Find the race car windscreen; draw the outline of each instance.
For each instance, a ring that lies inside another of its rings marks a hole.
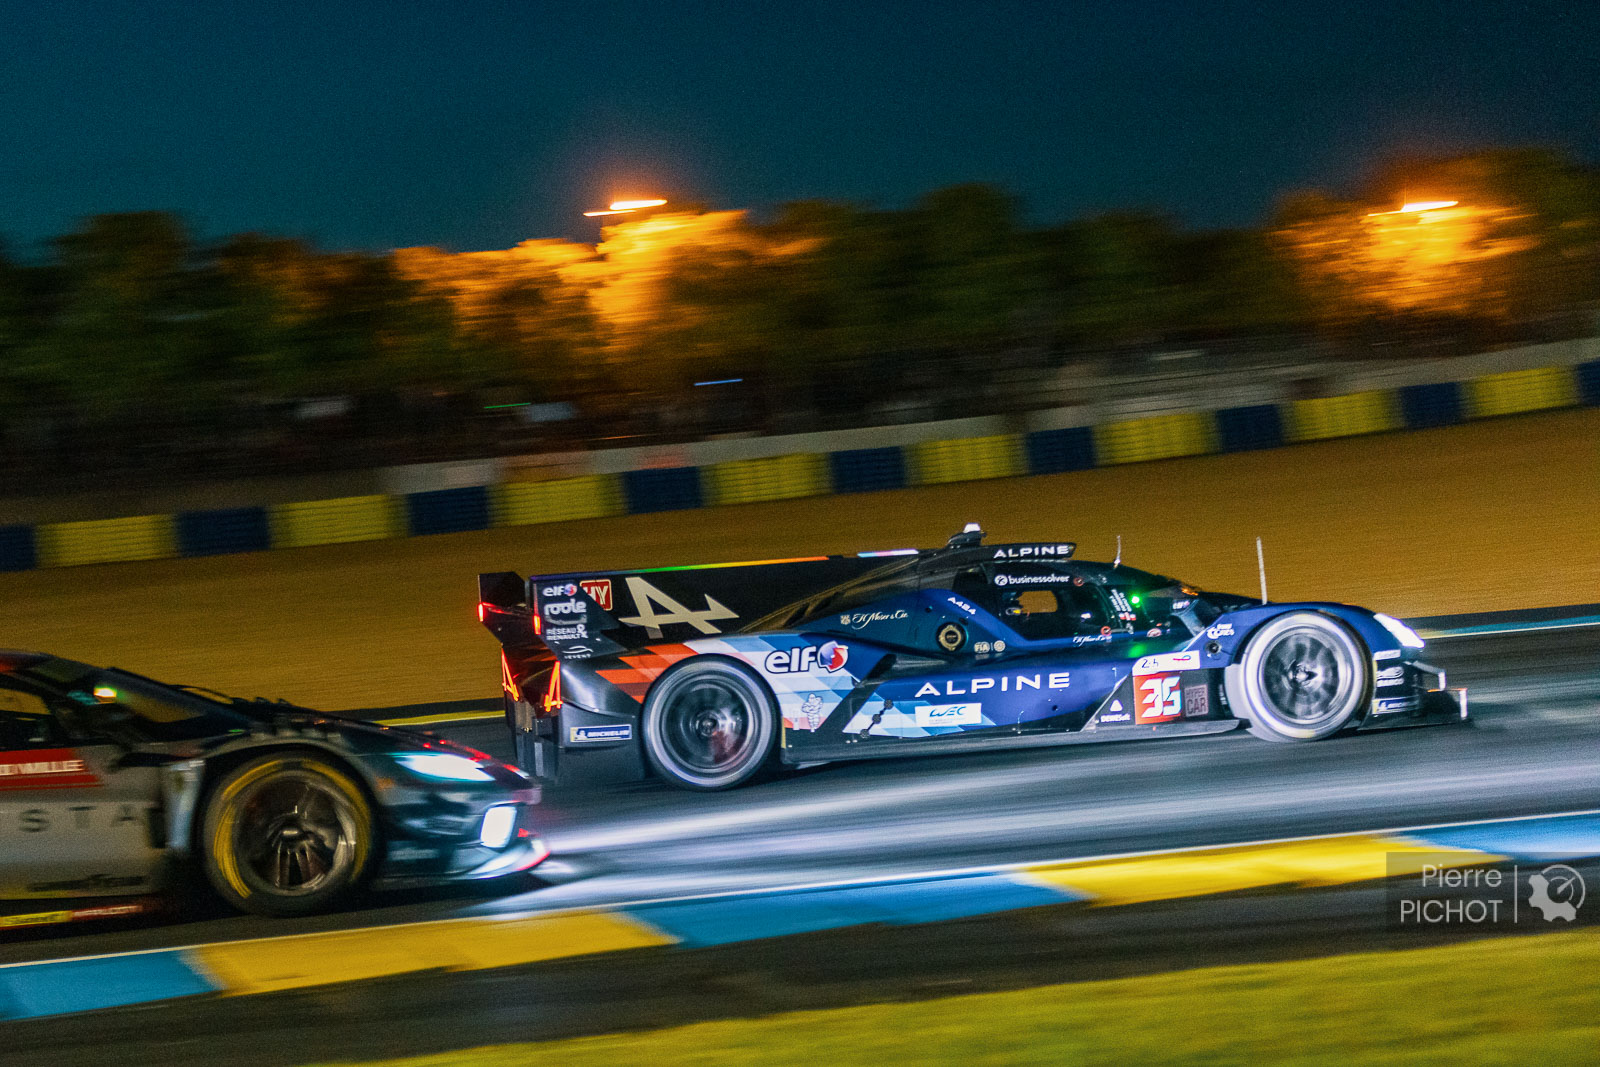
[[[53,686],[65,699],[64,715],[79,729],[92,733],[114,723],[117,729],[129,729],[140,738],[155,742],[193,740],[248,729],[253,720],[235,705],[114,668],[97,668],[67,660],[53,659],[33,666],[26,673]]]

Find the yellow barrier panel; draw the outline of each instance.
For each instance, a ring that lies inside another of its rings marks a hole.
[[[1288,412],[1287,436],[1290,441],[1299,442],[1383,432],[1402,428],[1403,423],[1397,394],[1389,390],[1374,390],[1331,397],[1294,401]]]
[[[379,540],[401,536],[404,532],[400,500],[384,495],[371,495],[275,505],[271,517],[273,547],[278,548]]]
[[[722,462],[705,469],[709,504],[717,505],[800,498],[827,494],[830,488],[825,456],[802,453],[767,458]]]
[[[150,515],[133,517],[48,524],[39,529],[39,565],[47,567],[169,558],[176,554],[173,515]]]
[[[993,478],[1013,477],[1024,473],[1021,439],[1014,435],[997,435],[985,437],[943,440],[918,443],[912,447],[912,484],[926,485]]]
[[[617,475],[595,475],[535,482],[511,482],[491,487],[491,526],[499,527],[622,515],[625,509],[620,480]]]
[[[1571,367],[1548,367],[1486,375],[1466,383],[1468,417],[1478,418],[1573,406],[1578,403],[1578,391],[1575,373]]]
[[[1094,426],[1096,453],[1100,464],[1109,465],[1213,453],[1217,450],[1218,436],[1214,414],[1209,412],[1169,414]]]

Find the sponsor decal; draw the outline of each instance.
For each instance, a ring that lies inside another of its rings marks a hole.
[[[62,788],[101,785],[100,780],[87,766],[84,760],[73,749],[43,749],[5,753],[0,753],[0,790],[48,788]]]
[[[1417,697],[1412,696],[1398,698],[1386,698],[1376,700],[1374,710],[1376,714],[1394,713],[1414,710],[1418,705]]]
[[[763,666],[766,671],[777,674],[806,672],[819,668],[833,674],[843,669],[848,659],[848,647],[838,642],[831,641],[819,646],[808,645],[786,650],[776,650],[768,653],[763,662]]]
[[[1072,645],[1079,646],[1092,644],[1109,643],[1111,640],[1111,635],[1105,632],[1093,635],[1080,635],[1072,637]]]
[[[826,717],[825,707],[819,694],[812,693],[801,703],[800,712],[810,730],[814,731],[818,729]]]
[[[1046,558],[1065,559],[1072,555],[1076,545],[1069,543],[1058,543],[1056,544],[1038,544],[1002,546],[996,548],[992,558],[1016,560]]]
[[[1208,628],[1205,632],[1205,636],[1210,639],[1215,640],[1224,637],[1233,637],[1235,632],[1232,623],[1218,623]]]
[[[1379,661],[1400,658],[1401,654],[1401,650],[1383,650],[1375,653],[1374,658]]]
[[[388,847],[385,853],[387,858],[399,862],[414,862],[434,860],[438,859],[440,855],[440,850],[436,848],[431,848],[414,845],[396,844]]]
[[[1196,669],[1200,667],[1200,652],[1193,650],[1143,656],[1135,664],[1133,673],[1137,675],[1154,673]]]
[[[1378,670],[1375,683],[1379,686],[1391,686],[1401,684],[1404,679],[1405,670],[1402,664]]]
[[[610,579],[581,579],[579,584],[583,590],[601,609],[609,612],[612,608],[612,583]]]
[[[1209,718],[1209,688],[1203,685],[1199,686],[1184,687],[1182,691],[1182,705],[1185,718]]]
[[[553,625],[545,630],[543,636],[550,639],[561,641],[586,640],[588,636],[586,624],[580,623],[573,625]]]
[[[632,739],[632,729],[631,724],[624,723],[613,725],[583,726],[569,727],[569,743],[628,741]]]
[[[1125,710],[1119,711],[1110,711],[1104,712],[1099,716],[1098,721],[1105,724],[1126,723],[1131,722],[1132,716]]]
[[[154,912],[158,904],[157,900],[152,899],[74,909],[68,909],[24,914],[0,915],[0,929],[64,923],[78,921],[88,921],[135,916]]]
[[[982,725],[981,703],[952,703],[946,704],[918,706],[915,710],[915,724],[920,727],[965,726]]]
[[[702,594],[706,605],[704,609],[692,609],[680,603],[644,579],[636,576],[629,576],[626,581],[637,615],[619,618],[619,622],[645,628],[651,638],[661,638],[663,625],[684,624],[691,626],[703,634],[717,634],[722,632],[714,623],[718,621],[737,619],[738,615],[707,594]]]
[[[959,610],[969,615],[975,615],[977,610],[964,600],[958,597],[952,596],[947,598],[948,602]]]
[[[49,882],[30,883],[26,888],[29,893],[73,893],[92,894],[99,891],[133,889],[147,884],[143,876],[120,876],[105,874],[94,874],[80,878]]]
[[[5,822],[0,824],[0,835],[11,830],[27,834],[81,831],[95,832],[106,826],[114,830],[131,825],[137,830],[146,824],[147,809],[129,803],[114,805],[81,804],[47,809],[38,807],[4,812]],[[48,786],[31,786],[28,788],[47,788]]]
[[[996,574],[993,579],[993,584],[999,587],[1023,585],[1048,585],[1065,584],[1067,580],[1066,576],[1053,574],[1035,575],[1016,575]]]
[[[541,598],[572,597],[577,595],[579,588],[575,583],[560,583],[543,587],[540,592]]]
[[[876,611],[868,612],[848,613],[840,615],[840,625],[849,627],[859,631],[869,625],[881,623],[901,621],[908,618],[908,612],[902,608],[893,612]]]
[[[993,643],[993,650],[997,653],[1005,651],[1006,647],[1007,647],[1005,641],[998,640]]]
[[[942,691],[934,682],[924,682],[915,695],[918,699],[928,696],[939,697],[949,697],[975,695],[986,690],[996,690],[1000,692],[1022,692],[1026,690],[1060,690],[1070,688],[1070,672],[1017,673],[994,676],[973,676],[960,681],[946,680]]]
[[[1184,692],[1179,686],[1180,675],[1173,673],[1162,673],[1142,677],[1135,683],[1135,721],[1142,724],[1166,722],[1178,718],[1182,714]]]
[[[541,613],[548,618],[572,617],[586,619],[587,613],[587,604],[583,601],[575,599],[541,601]]]
[[[1147,631],[1147,636],[1152,638],[1160,636],[1162,630],[1158,627],[1153,627]]]
[[[974,652],[980,654],[985,654],[989,652],[991,647],[989,642],[985,641],[979,641],[974,644]]]
[[[592,648],[586,645],[577,644],[567,646],[563,651],[564,656],[586,656],[592,654]]]
[[[948,652],[957,652],[966,642],[966,633],[963,627],[955,623],[946,623],[937,630],[936,639],[940,647]]]

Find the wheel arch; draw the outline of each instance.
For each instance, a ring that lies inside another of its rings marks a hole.
[[[1372,664],[1373,649],[1360,628],[1347,618],[1323,604],[1286,605],[1280,610],[1255,621],[1236,643],[1223,673],[1223,688],[1228,697],[1229,712],[1236,718],[1250,723],[1253,718],[1244,702],[1235,702],[1231,693],[1236,679],[1244,669],[1242,661],[1259,632],[1269,625],[1289,615],[1307,614],[1320,616],[1340,628],[1354,641],[1364,666],[1364,690],[1356,708],[1349,718],[1348,725],[1353,727],[1364,721],[1370,715],[1376,680]]]
[[[325,759],[348,776],[361,791],[372,813],[373,823],[379,832],[375,843],[376,859],[380,859],[387,840],[386,809],[378,803],[373,785],[360,763],[335,747],[305,738],[271,738],[227,749],[205,759],[201,783],[190,817],[186,845],[188,857],[202,856],[205,813],[216,788],[234,770],[262,756],[299,752]]]

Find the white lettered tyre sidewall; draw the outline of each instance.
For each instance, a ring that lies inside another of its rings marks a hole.
[[[1313,610],[1286,613],[1265,623],[1252,633],[1241,657],[1223,673],[1229,703],[1236,716],[1249,722],[1253,733],[1269,741],[1313,741],[1332,736],[1360,719],[1371,700],[1373,680],[1370,655],[1364,643],[1351,629],[1337,619]],[[1316,638],[1333,649],[1346,668],[1330,713],[1307,725],[1278,713],[1264,694],[1263,664],[1277,641],[1291,631],[1309,629]]]
[[[710,791],[728,789],[743,783],[759,771],[771,756],[778,734],[776,702],[766,685],[747,668],[730,660],[703,657],[674,668],[657,681],[647,696],[641,718],[644,749],[650,765],[663,779],[685,788]],[[754,712],[752,716],[753,743],[748,753],[733,767],[714,775],[704,775],[682,766],[664,744],[662,736],[663,717],[670,700],[709,678],[740,689]]]

